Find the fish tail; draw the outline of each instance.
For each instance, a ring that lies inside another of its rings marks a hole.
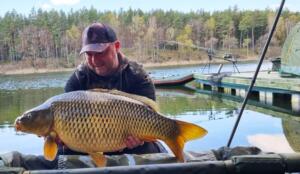
[[[176,120],[176,125],[177,123],[179,132],[176,137],[171,137],[165,141],[175,155],[178,161],[183,162],[184,162],[184,159],[183,150],[185,142],[195,139],[200,138],[206,135],[207,133],[207,131],[203,128],[194,124]]]

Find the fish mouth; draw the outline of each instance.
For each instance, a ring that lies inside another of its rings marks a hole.
[[[20,120],[18,118],[15,122],[14,126],[16,131],[22,131],[22,125]]]

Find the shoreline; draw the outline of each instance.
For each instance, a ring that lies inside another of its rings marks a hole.
[[[28,68],[13,70],[9,70],[5,72],[1,72],[1,69],[0,71],[0,75],[17,75],[36,74],[48,73],[61,72],[70,72],[74,71],[75,67],[73,68],[55,68],[57,69],[51,68],[44,68],[40,69],[32,68]],[[170,67],[190,66],[197,65],[204,65],[208,63],[208,61],[183,61],[181,62],[177,61],[175,62],[153,63],[141,63],[145,69],[161,68]],[[222,64],[220,63],[226,64],[230,63],[229,61],[221,60],[214,60],[209,63],[211,64]],[[256,60],[258,60],[253,58],[249,58],[247,59],[241,59],[237,61],[237,63],[241,62],[245,63],[246,62],[251,62]]]

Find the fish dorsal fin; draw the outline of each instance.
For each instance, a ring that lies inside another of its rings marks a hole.
[[[158,112],[159,112],[159,108],[156,102],[146,97],[134,94],[132,94],[128,93],[113,89],[113,90],[98,88],[94,89],[89,90],[91,91],[98,92],[103,92],[112,94],[117,95],[119,95],[136,100],[141,102],[145,104],[155,111]]]

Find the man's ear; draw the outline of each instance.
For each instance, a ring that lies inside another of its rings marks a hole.
[[[119,52],[120,48],[121,48],[121,44],[119,40],[118,40],[114,42],[115,47],[117,52]]]

